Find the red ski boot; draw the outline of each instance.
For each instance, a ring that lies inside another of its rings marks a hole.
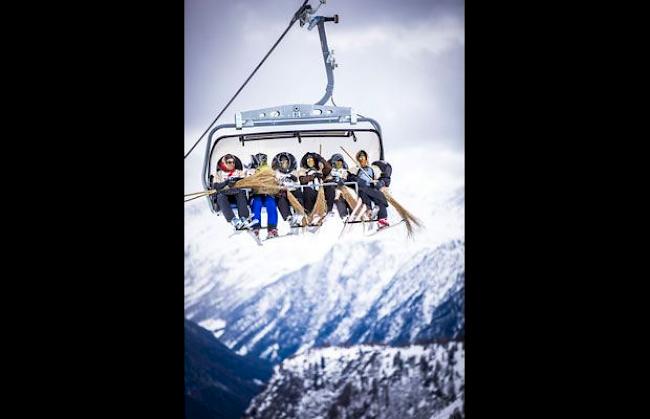
[[[267,234],[267,239],[269,239],[273,238],[278,237],[278,232],[277,228],[269,228]]]

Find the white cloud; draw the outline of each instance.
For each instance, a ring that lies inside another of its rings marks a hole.
[[[351,6],[341,6],[342,24],[326,26],[329,46],[334,52],[339,66],[334,73],[335,80],[334,99],[339,106],[352,106],[355,111],[378,120],[383,130],[385,148],[389,154],[407,146],[446,146],[462,153],[464,146],[464,119],[463,108],[464,86],[464,20],[462,15],[438,13],[431,17],[420,16],[415,20],[404,21],[366,18]],[[198,49],[201,45],[194,46],[202,60],[192,61],[194,67],[201,64],[200,71],[190,65],[187,74],[199,74],[198,79],[186,84],[186,127],[185,150],[189,148],[236,90],[286,27],[288,18],[264,19],[259,8],[252,9],[241,6],[237,10],[237,25],[227,22],[232,31],[214,44],[215,50]],[[286,37],[222,117],[219,123],[234,122],[234,112],[291,103],[315,103],[323,94],[326,83],[317,28],[310,31],[295,24]],[[190,191],[200,187],[201,167],[205,143],[201,143],[186,162],[186,188]],[[281,14],[274,8],[266,8],[262,13]]]
[[[337,45],[336,49],[343,51],[361,51],[369,49],[380,49],[386,56],[404,59],[417,59],[421,53],[440,54],[452,48],[464,46],[464,23],[458,19],[447,18],[436,22],[419,23],[415,26],[397,25],[393,26],[379,25],[356,29],[345,29],[337,32],[332,36],[332,40],[336,40]]]

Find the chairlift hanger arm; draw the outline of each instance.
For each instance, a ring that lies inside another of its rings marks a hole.
[[[333,69],[337,67],[333,54],[335,52],[329,50],[327,40],[324,23],[328,21],[333,21],[338,24],[338,15],[336,15],[332,18],[328,18],[320,16],[317,17],[318,21],[317,22],[323,57],[327,78],[326,90],[324,96],[315,105],[324,105],[332,96],[334,85],[334,80]]]
[[[326,4],[326,0],[320,0],[318,6],[313,10],[311,6],[307,5],[301,15],[300,20],[300,26],[308,25],[307,29],[311,30],[314,26],[318,26],[319,35],[327,79],[326,90],[324,96],[314,105],[324,105],[332,96],[334,85],[333,69],[337,67],[334,57],[334,51],[329,49],[324,24],[326,22],[330,22],[339,23],[339,16],[335,15],[331,17],[319,16],[314,16],[315,14],[322,5]]]

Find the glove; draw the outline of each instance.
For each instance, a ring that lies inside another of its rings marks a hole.
[[[225,182],[217,183],[213,183],[213,189],[217,190],[217,191],[222,189],[227,185],[227,181],[223,181]]]
[[[344,186],[344,180],[340,178],[336,181],[336,182],[338,186]]]
[[[231,186],[235,184],[239,179],[240,181],[240,178],[234,178],[232,177],[227,180],[228,185]]]
[[[379,189],[380,189],[385,186],[386,186],[384,181],[383,180],[379,180],[376,184],[376,188]]]

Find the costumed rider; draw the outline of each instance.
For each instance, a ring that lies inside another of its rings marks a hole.
[[[392,171],[392,166],[387,161],[383,160],[378,160],[374,162],[371,165],[380,169],[379,177],[377,179],[376,188],[380,189],[384,187],[388,188],[390,186]]]
[[[301,185],[308,186],[303,189],[303,197],[305,210],[311,213],[316,202],[318,189],[323,182],[324,177],[328,176],[331,170],[331,165],[321,156],[317,153],[313,152],[308,152],[301,158],[301,168],[298,172],[298,177]],[[327,196],[331,194],[333,202],[334,187],[325,187],[325,196],[327,201]]]
[[[249,211],[245,191],[241,189],[233,187],[236,182],[246,176],[245,175],[241,161],[235,156],[231,154],[225,154],[219,161],[215,175],[211,177],[212,181],[211,188],[217,190],[215,200],[220,210],[225,217],[227,222],[231,223],[236,230],[240,230],[247,227],[247,220],[249,217]],[[237,208],[239,217],[235,217],[231,204],[235,204]]]
[[[389,226],[387,218],[387,209],[388,203],[386,197],[380,190],[381,187],[387,186],[386,181],[390,182],[390,172],[386,175],[378,165],[373,164],[372,166],[368,164],[368,156],[366,150],[360,150],[355,157],[359,165],[350,169],[350,173],[348,177],[348,181],[356,181],[359,186],[359,194],[366,207],[370,209],[374,203],[373,211],[368,215],[371,220],[377,218],[378,230]],[[391,166],[386,163],[385,168]]]
[[[274,157],[272,163],[272,169],[275,171],[275,175],[279,185],[288,189],[296,198],[300,204],[304,207],[303,194],[299,187],[297,168],[297,163],[295,158],[291,153],[285,152],[281,152]],[[296,213],[292,214],[290,207],[290,203],[287,196],[289,191],[282,189],[276,197],[277,199],[277,206],[283,219],[289,223],[292,228],[300,226],[303,216]]]
[[[329,175],[326,179],[326,182],[332,182],[337,183],[338,186],[344,186],[344,183],[347,179],[349,174],[348,170],[348,166],[341,154],[336,153],[332,155],[329,161],[332,167],[332,169]],[[345,219],[350,214],[352,210],[345,199],[342,196],[341,192],[337,187],[333,199],[333,203],[336,207],[341,219]],[[328,202],[328,208],[331,208],[330,204]]]
[[[273,238],[278,236],[277,225],[278,214],[275,197],[267,194],[253,194],[251,207],[253,212],[253,217],[252,228],[255,235],[259,237],[259,231],[261,227],[261,211],[263,205],[266,208],[267,214],[267,238]],[[268,166],[267,155],[262,153],[259,153],[251,157],[251,162],[250,166],[251,172],[258,173],[265,170],[273,170]]]

